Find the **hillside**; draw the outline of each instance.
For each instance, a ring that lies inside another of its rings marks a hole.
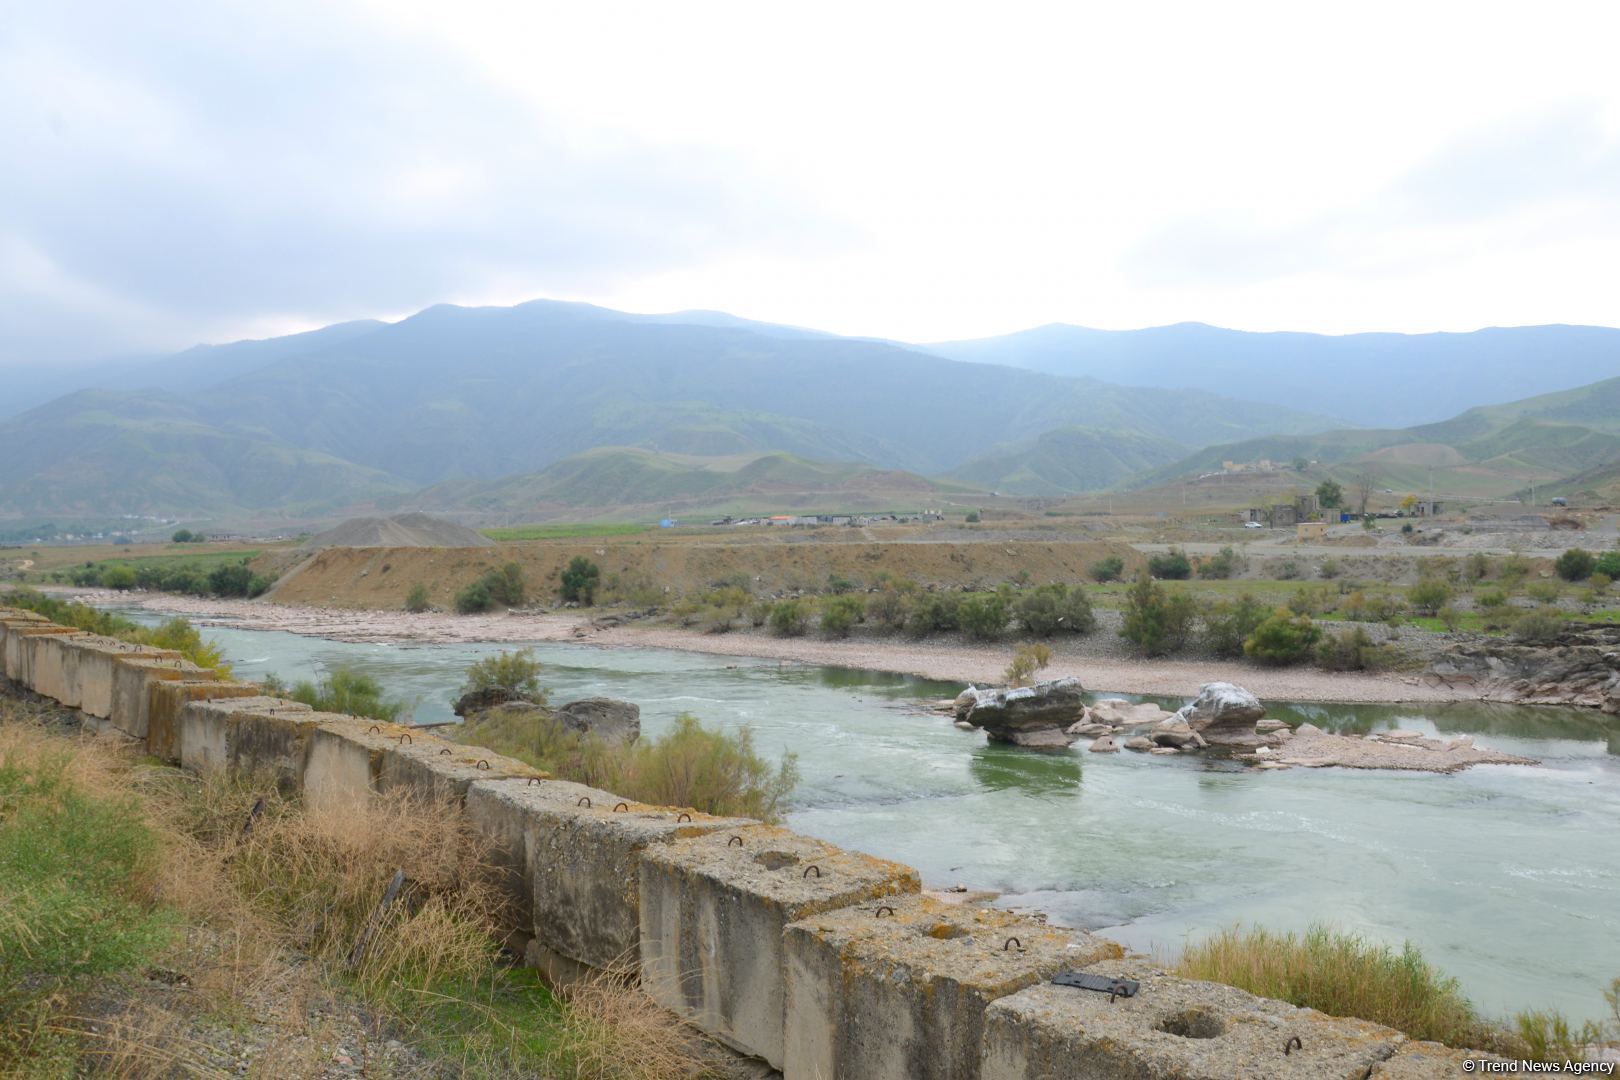
[[[527,474],[599,446],[625,446],[706,456],[784,452],[798,457],[929,474],[948,472],[1005,442],[1080,423],[1169,439],[1187,449],[1256,432],[1302,432],[1332,425],[1310,413],[1235,401],[1199,391],[1152,390],[948,360],[883,342],[837,338],[791,328],[761,327],[711,313],[637,317],[587,305],[536,302],[509,308],[434,307],[394,324],[346,324],[290,340],[238,344],[175,360],[217,371],[253,368],[220,382],[198,373],[192,391],[159,396],[133,391],[74,394],[0,423],[0,460],[25,463],[8,476],[8,486],[33,512],[70,513],[106,498],[131,512],[208,512],[318,505],[329,507],[449,481]],[[43,459],[28,447],[49,426],[79,433],[59,448],[76,462],[65,488],[42,478],[60,455]],[[251,456],[267,461],[264,476],[251,475],[231,463]]]
[[[1378,487],[1425,492],[1432,484],[1437,492],[1480,497],[1510,495],[1526,487],[1599,471],[1620,460],[1620,377],[1585,386],[1499,405],[1474,408],[1443,422],[1400,429],[1363,429],[1327,432],[1309,436],[1274,436],[1205,448],[1172,464],[1137,477],[1130,486],[1139,488],[1222,470],[1223,462],[1252,463],[1268,460],[1280,464],[1302,459],[1316,463],[1328,474],[1344,480],[1366,473]]]
[[[816,462],[779,452],[753,456],[701,457],[660,454],[637,448],[609,447],[591,450],[534,472],[490,481],[448,481],[400,501],[431,511],[470,511],[511,514],[533,522],[553,517],[623,516],[624,512],[641,507],[655,516],[667,512],[750,507],[753,513],[807,509],[856,511],[920,507],[946,493],[965,489],[940,485],[913,474],[855,464]]]
[[[1468,333],[1323,335],[1304,333],[1250,333],[1191,323],[1127,331],[1106,331],[1058,323],[998,337],[919,346],[939,355],[967,361],[1001,364],[1062,375],[1115,379],[1145,386],[1199,389],[1296,408],[1329,412],[1368,426],[1402,427],[1438,421],[1483,403],[1505,402],[1580,386],[1594,379],[1620,375],[1620,329],[1561,325],[1484,329]]]
[[[1073,494],[1101,490],[1116,486],[1141,473],[1180,458],[1182,449],[1169,440],[1132,433],[1069,427],[1040,434],[1034,441],[998,448],[950,472],[948,478],[1004,494],[1039,496]]]

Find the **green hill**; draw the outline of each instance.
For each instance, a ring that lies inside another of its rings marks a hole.
[[[723,457],[700,457],[665,454],[632,447],[603,447],[560,461],[536,472],[488,481],[449,481],[397,502],[426,510],[500,512],[538,521],[557,516],[620,516],[634,507],[649,512],[739,509],[761,514],[813,507],[825,511],[858,511],[921,506],[942,495],[971,489],[933,482],[914,474],[849,463],[818,462],[781,452]]]
[[[1317,463],[1321,472],[1342,480],[1368,474],[1376,486],[1421,493],[1432,486],[1437,493],[1476,497],[1510,496],[1533,483],[1539,485],[1592,472],[1620,460],[1620,377],[1506,404],[1471,409],[1447,421],[1402,429],[1360,429],[1305,436],[1273,436],[1208,447],[1168,465],[1137,477],[1130,486],[1140,488],[1222,470],[1224,462],[1253,463],[1268,460],[1279,464],[1301,459]]]
[[[1112,488],[1134,476],[1181,457],[1181,448],[1169,440],[1134,433],[1070,427],[1044,433],[1031,442],[1000,447],[950,472],[948,478],[1004,494],[1019,495],[1057,495],[1082,493]]]

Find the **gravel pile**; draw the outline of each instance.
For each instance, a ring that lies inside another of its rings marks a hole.
[[[333,528],[312,537],[300,546],[305,551],[336,547],[373,548],[379,547],[396,548],[419,547],[448,548],[474,548],[494,546],[494,542],[476,531],[447,520],[435,518],[419,511],[388,517],[367,517],[351,519]]]

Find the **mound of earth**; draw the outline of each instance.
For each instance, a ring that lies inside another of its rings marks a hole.
[[[351,519],[312,537],[301,546],[305,551],[336,547],[369,548],[383,547],[390,548],[424,547],[441,548],[472,548],[493,546],[494,542],[477,532],[447,520],[432,517],[419,511],[388,517],[365,517]]]

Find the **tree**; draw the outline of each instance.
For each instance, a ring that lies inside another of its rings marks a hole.
[[[545,704],[545,693],[538,678],[542,668],[531,647],[514,651],[503,651],[475,662],[467,669],[465,682],[461,691],[463,695],[489,689],[499,689],[538,704]]]
[[[600,569],[594,562],[583,556],[575,556],[561,574],[561,595],[564,600],[590,606],[594,603],[594,596],[600,577]]]
[[[1362,473],[1354,477],[1354,489],[1357,501],[1359,515],[1365,519],[1373,487],[1373,480],[1370,474]]]
[[[1571,548],[1562,553],[1555,561],[1554,570],[1560,578],[1572,582],[1584,580],[1590,576],[1596,567],[1597,560],[1591,553],[1579,548]]]
[[[1169,593],[1144,571],[1127,591],[1120,634],[1144,656],[1158,656],[1177,650],[1185,644],[1195,613],[1195,607],[1190,597],[1181,592]]]
[[[1341,485],[1332,479],[1327,479],[1317,486],[1316,495],[1320,506],[1325,509],[1340,508],[1343,504],[1343,491]]]
[[[1419,501],[1415,494],[1409,493],[1402,498],[1400,504],[1400,508],[1403,513],[1409,515],[1413,513],[1418,505]]]
[[[1302,456],[1297,456],[1292,461],[1292,467],[1297,472],[1303,472],[1307,470],[1309,466],[1309,460]]]
[[[1258,626],[1244,644],[1244,654],[1259,663],[1278,666],[1297,663],[1309,657],[1321,634],[1308,615],[1297,615],[1285,608],[1279,608]]]

